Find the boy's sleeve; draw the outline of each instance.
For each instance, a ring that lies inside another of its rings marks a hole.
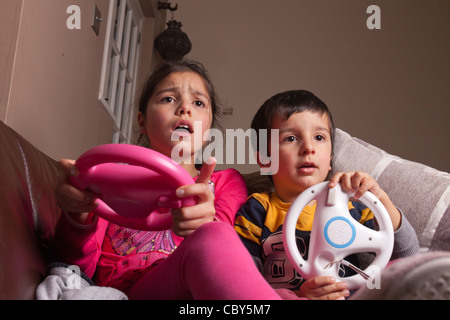
[[[266,215],[266,211],[260,202],[252,196],[250,196],[244,205],[239,210],[236,216],[235,229],[244,244],[252,256],[262,260],[261,235]]]
[[[400,228],[394,232],[394,246],[392,255],[390,260],[406,257],[415,254],[419,251],[419,246],[417,237],[415,232],[413,228],[403,213],[400,209],[398,209],[400,213],[402,218],[402,222]],[[349,207],[351,215],[362,224],[372,229],[375,229],[375,225],[374,216],[371,210],[364,205],[360,202],[352,202],[352,208]]]
[[[400,209],[398,209],[402,217],[401,222],[399,229],[394,232],[394,246],[392,255],[391,260],[402,258],[416,254],[419,250],[419,245],[417,236],[415,231],[409,222],[406,217]]]

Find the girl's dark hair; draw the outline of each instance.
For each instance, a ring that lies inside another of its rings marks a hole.
[[[266,101],[264,103],[256,113],[251,124],[252,129],[256,130],[256,135],[259,139],[259,129],[267,129],[268,136],[270,134],[270,130],[274,116],[278,115],[284,119],[287,120],[292,114],[305,111],[308,111],[325,115],[329,118],[332,149],[332,153],[334,149],[334,133],[335,129],[331,113],[326,104],[312,93],[306,90],[292,90],[279,93],[273,96]],[[253,146],[255,150],[259,151],[259,141],[255,141],[257,144]]]
[[[138,109],[145,117],[147,110],[147,106],[158,84],[168,76],[173,73],[178,72],[193,72],[199,75],[204,81],[211,102],[212,120],[211,127],[217,126],[217,121],[220,116],[220,109],[217,96],[213,85],[209,78],[207,72],[202,64],[198,62],[190,60],[182,60],[180,61],[162,62],[149,77],[144,85],[138,104]],[[141,134],[138,140],[138,144],[143,145],[148,143],[146,135]]]

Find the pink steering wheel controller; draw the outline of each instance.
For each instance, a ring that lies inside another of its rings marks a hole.
[[[340,185],[330,189],[328,186],[329,182],[323,182],[311,187],[300,194],[290,207],[286,216],[283,228],[283,237],[286,253],[291,263],[298,272],[306,279],[322,275],[334,276],[337,280],[347,282],[350,290],[361,287],[368,279],[376,280],[375,273],[381,271],[388,263],[392,253],[394,241],[394,233],[392,224],[387,211],[380,201],[370,192],[365,192],[360,199],[374,214],[380,230],[375,230],[368,228],[356,221],[349,213],[348,204],[351,194],[342,191]],[[311,234],[307,260],[303,259],[297,247],[295,230],[298,219],[304,207],[313,200],[317,201]],[[351,254],[366,252],[376,253],[376,257],[365,270],[360,270],[343,259]],[[339,277],[339,263],[355,268],[358,274],[346,277]]]
[[[75,163],[80,172],[79,176],[71,178],[71,183],[79,189],[91,191],[97,195],[96,201],[98,205],[94,213],[106,220],[122,226],[140,230],[166,230],[171,228],[172,221],[170,213],[159,213],[156,209],[165,208],[176,208],[195,205],[195,201],[192,197],[184,198],[179,198],[174,194],[177,188],[194,183],[193,179],[185,169],[171,159],[151,149],[127,144],[108,144],[92,148],[80,156]]]

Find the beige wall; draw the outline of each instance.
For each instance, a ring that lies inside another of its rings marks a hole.
[[[5,122],[46,153],[56,158],[65,157],[75,157],[87,148],[100,143],[111,142],[112,122],[97,98],[99,84],[105,32],[105,26],[102,25],[101,33],[98,38],[90,27],[90,19],[93,1],[23,0],[15,61],[8,106],[6,111]],[[65,11],[70,4],[79,4],[81,11],[81,30],[69,30],[66,26],[66,21],[69,16]],[[102,13],[107,16],[108,0],[96,1]]]
[[[424,163],[445,171],[450,172],[449,123],[450,89],[450,1],[408,0],[363,1],[359,0],[245,0],[187,0],[179,3],[179,10],[175,12],[175,19],[181,21],[193,44],[189,57],[203,62],[210,72],[224,104],[234,108],[234,116],[225,119],[224,127],[248,129],[253,115],[265,99],[282,90],[301,88],[313,91],[330,106],[337,126],[348,132],[401,157]],[[381,30],[368,30],[366,9],[371,3],[381,7]],[[254,167],[239,166],[242,171],[251,171]]]
[[[63,158],[77,158],[80,154],[93,146],[112,142],[113,122],[98,98],[99,87],[108,12],[109,0],[95,0],[104,20],[98,37],[91,28],[91,22],[94,0],[0,0],[1,13],[0,26],[0,67],[2,72],[0,78],[0,119],[13,128],[44,152],[56,159]],[[150,16],[145,21],[145,29],[142,36],[142,57],[140,66],[142,73],[140,80],[144,78],[143,74],[149,72],[152,59],[152,47],[155,23],[160,28],[164,26],[165,16],[151,8],[157,3],[152,0],[152,5],[144,7],[145,13]],[[81,10],[81,30],[69,30],[66,26],[66,22],[70,15],[66,11],[69,5],[78,5]]]
[[[4,0],[0,0],[0,6],[3,10],[0,10],[0,58],[0,119],[4,121],[6,114],[9,95],[14,62],[19,25],[22,6],[22,0],[12,1]]]
[[[186,0],[180,3],[174,18],[181,21],[193,44],[189,57],[202,61],[209,70],[224,104],[234,108],[233,116],[224,119],[224,127],[248,129],[253,114],[266,98],[282,90],[300,88],[311,90],[324,100],[332,110],[337,126],[392,153],[411,160],[421,162],[448,172],[450,168],[449,132],[448,128],[450,95],[449,1],[411,0],[381,1],[335,0]],[[93,0],[0,0],[0,118],[45,152],[56,159],[63,157],[75,157],[92,146],[111,141],[112,122],[97,97],[106,24],[102,24],[100,36],[96,36],[90,26]],[[147,15],[156,15],[156,22],[146,18],[141,65],[141,82],[151,67],[153,37],[164,28],[164,13],[155,9],[157,0],[152,0],[152,5],[144,8]],[[367,30],[366,25],[366,9],[371,3],[381,6],[381,30]],[[68,30],[66,8],[73,4],[80,5],[82,12],[82,30]],[[106,18],[108,0],[96,0],[101,12]],[[257,166],[234,166],[243,171],[252,171]]]

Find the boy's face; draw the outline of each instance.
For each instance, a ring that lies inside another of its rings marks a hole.
[[[298,113],[294,113],[286,121],[279,116],[274,117],[271,129],[279,129],[279,165],[278,172],[273,175],[273,180],[277,193],[282,200],[286,202],[293,202],[300,193],[312,186],[325,180],[331,167],[331,155],[332,149],[330,127],[328,118],[325,114],[313,113],[308,111]]]

